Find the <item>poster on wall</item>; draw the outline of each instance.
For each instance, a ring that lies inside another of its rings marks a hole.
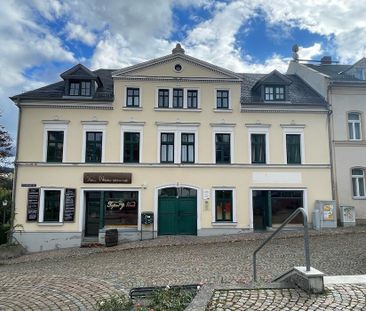
[[[65,190],[64,209],[64,221],[66,222],[70,222],[74,221],[75,216],[76,202],[76,189],[66,188]]]
[[[27,203],[27,221],[36,221],[38,220],[39,200],[39,195],[40,193],[39,188],[29,188],[28,190]]]
[[[326,204],[328,205],[324,205],[323,210],[323,220],[328,221],[333,221],[334,219],[334,206],[330,204]]]

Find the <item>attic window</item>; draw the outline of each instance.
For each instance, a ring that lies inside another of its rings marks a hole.
[[[182,71],[182,65],[180,64],[176,64],[174,68],[176,72],[178,72]]]
[[[70,81],[70,85],[69,94],[71,96],[90,96],[91,94],[91,82],[89,81],[77,81],[73,80],[75,81]]]
[[[265,101],[284,101],[285,99],[285,87],[283,86],[265,86],[264,91],[264,97]]]

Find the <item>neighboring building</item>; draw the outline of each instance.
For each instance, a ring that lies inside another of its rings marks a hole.
[[[326,102],[296,75],[283,75],[276,71],[269,74],[238,74],[186,55],[178,44],[172,54],[119,70],[90,70],[79,64],[61,75],[63,81],[32,91],[12,97],[20,109],[16,171],[16,222],[23,225],[25,231],[16,237],[31,251],[79,245],[87,237],[103,239],[106,228],[118,228],[120,239],[139,239],[141,226],[146,230],[152,230],[150,225],[141,225],[141,212],[154,212],[154,230],[156,235],[207,235],[237,233],[277,226],[297,207],[303,206],[310,216],[316,200],[330,200],[332,196]]]
[[[352,65],[341,65],[332,63],[331,57],[324,57],[319,65],[309,64],[302,64],[295,61],[291,62],[288,69],[288,74],[295,74],[299,76],[318,92],[328,103],[330,107],[330,134],[332,143],[333,181],[334,198],[336,199],[338,206],[351,206],[355,207],[356,213],[356,219],[358,223],[366,223],[366,209],[365,180],[366,158],[366,139],[365,124],[366,102],[366,59],[364,58]]]

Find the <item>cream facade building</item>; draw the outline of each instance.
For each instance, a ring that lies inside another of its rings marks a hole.
[[[364,58],[352,65],[342,65],[332,63],[330,57],[325,57],[319,65],[308,64],[304,64],[294,61],[291,62],[288,69],[288,73],[297,75],[305,81],[319,93],[329,103],[331,120],[330,125],[330,132],[332,144],[331,150],[333,166],[333,183],[334,197],[339,207],[354,207],[356,214],[356,221],[362,224],[366,224],[366,203],[365,180],[366,158],[366,139],[365,124],[366,102],[366,59]]]
[[[31,251],[78,246],[85,240],[103,240],[106,229],[117,228],[120,240],[140,239],[140,229],[144,230],[142,238],[149,238],[152,230],[155,236],[188,234],[200,236],[262,230],[277,226],[297,207],[303,206],[310,216],[316,200],[328,200],[332,199],[327,106],[323,98],[295,75],[283,75],[276,71],[268,74],[239,74],[186,55],[178,44],[172,54],[119,70],[90,70],[81,65],[77,65],[61,75],[63,80],[40,89],[11,97],[19,108],[19,127],[16,166],[15,210],[17,223],[23,226],[23,232],[15,237]],[[146,212],[153,215],[153,224],[142,224]]]

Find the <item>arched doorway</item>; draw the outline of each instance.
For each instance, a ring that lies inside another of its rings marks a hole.
[[[186,187],[169,187],[158,190],[158,235],[197,235],[197,190]]]

